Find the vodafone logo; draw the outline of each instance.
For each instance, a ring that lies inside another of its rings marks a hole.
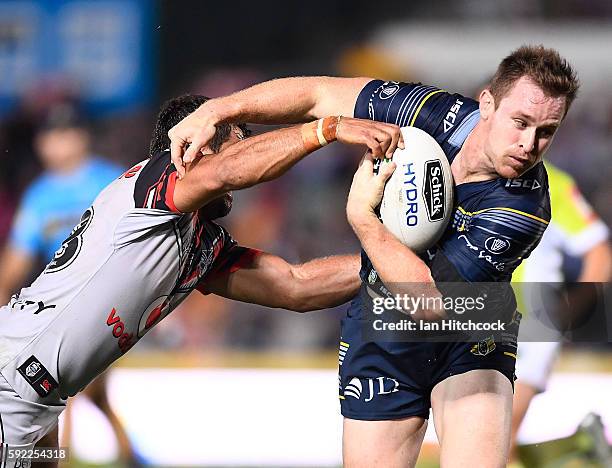
[[[169,304],[170,300],[169,296],[160,296],[153,301],[144,311],[140,319],[138,329],[138,338],[142,337],[147,332],[170,312]]]
[[[133,346],[135,342],[133,338],[133,333],[129,333],[126,331],[126,327],[123,321],[114,307],[109,314],[107,318],[106,325],[112,328],[112,333],[114,337],[118,340],[118,345],[122,353],[126,352]]]

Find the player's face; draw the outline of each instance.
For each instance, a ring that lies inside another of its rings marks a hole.
[[[489,117],[489,130],[484,149],[485,153],[497,174],[504,178],[514,178],[519,177],[541,160],[544,153],[550,145],[557,130],[564,116],[566,101],[565,97],[549,97],[534,83],[525,76],[517,81],[512,89],[500,101],[497,108],[491,111]]]
[[[224,217],[228,215],[231,212],[233,200],[232,192],[229,192],[222,195],[203,206],[199,211],[199,215],[205,219],[212,220]]]

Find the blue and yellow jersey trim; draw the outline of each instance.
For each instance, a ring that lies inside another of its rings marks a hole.
[[[488,221],[514,230],[529,235],[541,236],[550,222],[530,213],[507,207],[496,207],[488,208],[472,212],[466,210],[458,205],[453,222],[453,226],[460,232],[467,230],[476,218]],[[486,230],[483,226],[473,226],[476,228]]]

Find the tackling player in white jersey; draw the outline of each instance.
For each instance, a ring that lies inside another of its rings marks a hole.
[[[0,466],[28,466],[11,455],[13,448],[57,445],[56,422],[69,397],[75,395],[184,300],[193,289],[247,302],[299,311],[313,310],[339,305],[357,294],[359,262],[358,256],[334,256],[294,266],[274,255],[239,246],[225,229],[211,220],[226,215],[231,208],[231,190],[244,188],[279,177],[306,155],[332,141],[365,145],[378,157],[402,144],[398,126],[349,118],[330,117],[299,126],[286,128],[246,139],[246,126],[225,124],[218,127],[207,155],[200,154],[180,181],[170,159],[168,130],[207,100],[203,96],[184,96],[168,102],[159,114],[149,157],[131,168],[101,192],[40,276],[0,310]]]

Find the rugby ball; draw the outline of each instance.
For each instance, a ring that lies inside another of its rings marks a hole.
[[[424,131],[414,127],[403,127],[401,130],[406,148],[394,151],[393,160],[396,164],[396,169],[386,184],[380,208],[380,214],[383,224],[404,244],[416,252],[421,252],[433,246],[442,235],[451,217],[453,205],[453,181],[450,165],[444,152],[434,138]]]

